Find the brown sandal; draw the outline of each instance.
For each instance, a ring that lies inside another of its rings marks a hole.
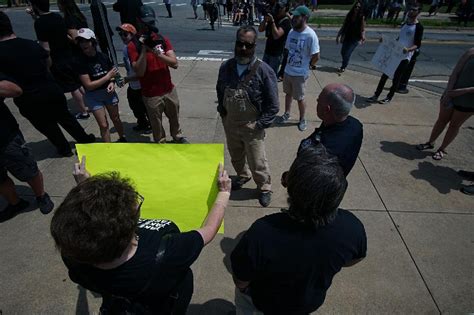
[[[448,154],[447,153],[446,151],[439,149],[433,154],[432,159],[433,157],[433,159],[438,161],[444,158],[444,155]]]

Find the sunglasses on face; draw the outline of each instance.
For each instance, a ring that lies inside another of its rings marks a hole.
[[[246,49],[250,49],[254,48],[256,44],[254,43],[250,43],[237,40],[236,42],[236,46],[240,48],[244,48],[245,47]]]
[[[126,32],[119,32],[119,36],[122,37],[127,37],[128,33]]]

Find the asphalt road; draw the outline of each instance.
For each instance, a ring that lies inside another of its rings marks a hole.
[[[202,19],[203,14],[201,8],[199,8],[200,19],[194,21],[191,6],[185,3],[175,3],[172,8],[174,17],[170,19],[166,18],[166,11],[162,3],[148,3],[155,8],[159,21],[159,27],[162,33],[169,37],[179,57],[199,58],[227,58],[232,55],[234,38],[236,29],[224,18],[222,25],[216,31],[212,31],[207,21]],[[474,37],[470,34],[443,32],[444,33],[434,32],[426,28],[424,43],[413,74],[412,79],[418,81],[411,83],[439,94],[444,89],[450,73],[463,52],[474,45]],[[395,37],[397,30],[368,29],[367,35],[368,41],[363,45],[357,48],[352,57],[349,67],[355,70],[378,75],[370,63],[378,44],[377,40],[380,35]],[[340,46],[336,44],[334,39],[337,30],[333,28],[321,28],[316,30],[320,38],[321,54],[322,59],[320,65],[332,67],[340,66]],[[21,37],[35,39],[32,19],[22,10],[15,9],[5,11],[11,17],[16,34]],[[119,16],[109,8],[108,12],[110,22],[113,28],[120,24]],[[262,56],[265,43],[263,34],[261,34],[257,48],[259,56]],[[113,38],[115,46],[120,55],[122,45],[119,38],[116,34]],[[86,6],[81,7],[86,15],[90,20],[90,13]],[[110,8],[111,3],[105,3]]]

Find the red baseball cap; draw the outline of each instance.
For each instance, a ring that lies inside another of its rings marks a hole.
[[[138,34],[136,29],[133,25],[128,23],[125,23],[115,29],[118,31],[125,31],[130,33],[134,35]]]

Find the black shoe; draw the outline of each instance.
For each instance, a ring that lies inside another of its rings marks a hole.
[[[146,127],[146,128],[143,132],[143,134],[151,134],[152,133],[152,129],[151,126],[150,126]]]
[[[474,195],[474,185],[463,185],[461,189],[461,193],[462,192],[467,195]]]
[[[377,102],[380,104],[387,104],[391,102],[391,98],[387,97]]]
[[[88,113],[77,113],[75,116],[76,119],[79,120],[84,120],[89,118],[90,116],[90,114]]]
[[[261,192],[259,198],[259,202],[262,207],[267,207],[269,206],[271,202],[272,192],[270,191],[263,191],[265,192]]]
[[[245,183],[249,182],[251,178],[244,178],[240,177],[236,176],[238,177],[234,177],[231,179],[232,183],[232,189],[233,191],[238,190],[240,190]]]
[[[172,143],[181,144],[190,144],[190,142],[184,137],[177,139],[172,141]]]
[[[469,180],[474,181],[474,172],[464,171],[465,170],[460,170],[459,172],[458,170],[458,175],[466,179],[467,180]]]
[[[8,205],[4,210],[0,212],[0,222],[4,222],[14,217],[19,213],[28,208],[29,204],[26,200],[20,199],[19,203],[15,205]]]
[[[127,143],[128,142],[126,138],[125,137],[121,137],[115,142],[120,143]]]
[[[376,95],[374,95],[366,99],[366,102],[371,103],[376,103],[378,100],[378,96]]]
[[[409,90],[405,88],[406,89],[400,89],[396,91],[396,93],[403,94],[408,94],[409,92]]]
[[[44,193],[44,195],[40,197],[36,197],[36,200],[39,208],[42,214],[46,214],[45,215],[51,212],[54,208],[54,204],[47,193]]]

